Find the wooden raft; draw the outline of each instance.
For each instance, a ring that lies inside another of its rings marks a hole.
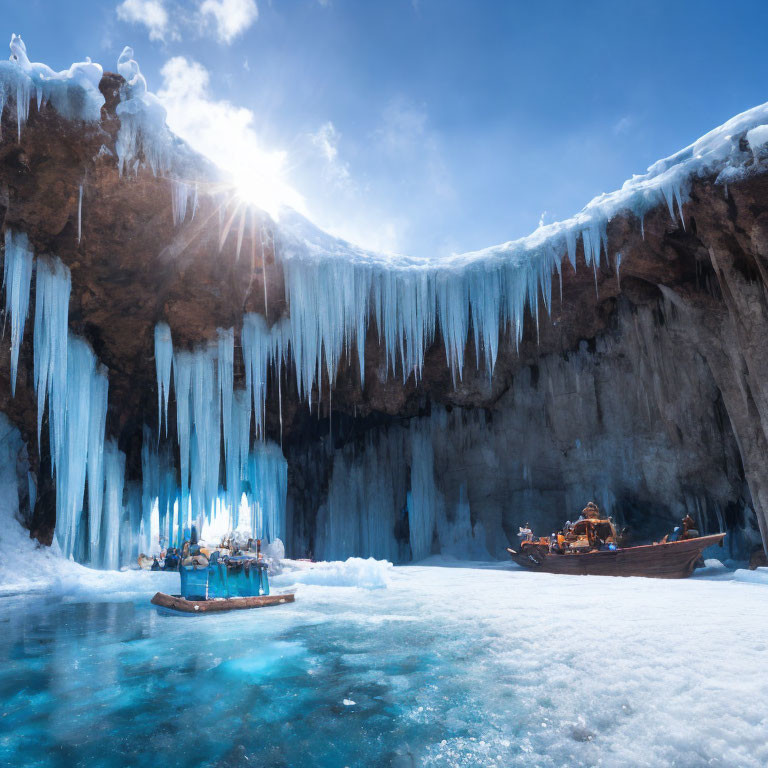
[[[257,608],[283,604],[294,602],[294,593],[207,600],[188,600],[180,596],[173,596],[158,591],[151,600],[152,604],[164,608],[192,614]]]

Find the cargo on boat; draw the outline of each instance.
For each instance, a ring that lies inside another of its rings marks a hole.
[[[563,530],[548,537],[535,538],[527,525],[520,528],[521,545],[519,552],[507,547],[508,553],[515,562],[528,569],[557,574],[621,576],[636,576],[658,578],[685,578],[691,575],[705,548],[722,543],[725,533],[700,536],[691,518],[687,516],[671,536],[665,536],[659,542],[638,546],[622,546],[622,535],[617,532],[611,518],[601,518],[597,506],[591,502],[575,523],[566,523]]]
[[[261,555],[261,541],[257,540],[255,553],[248,549],[241,551],[234,546],[210,551],[196,544],[188,546],[186,542],[181,552],[184,556],[173,569],[179,568],[181,595],[170,595],[160,592],[156,593],[151,602],[158,607],[185,613],[204,613],[272,606],[295,601],[293,594],[270,595],[268,564]]]

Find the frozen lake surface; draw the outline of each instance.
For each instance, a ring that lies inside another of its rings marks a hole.
[[[367,575],[341,566],[335,570],[283,574],[272,582],[279,590],[298,580],[296,604],[257,611],[190,617],[161,614],[147,603],[155,587],[170,590],[173,574],[105,575],[104,591],[93,578],[84,590],[71,587],[58,597],[5,597],[0,604],[0,764],[10,766],[448,766],[730,766],[764,768],[768,763],[768,586],[706,577],[674,582],[533,574],[505,566],[380,568]],[[120,601],[113,601],[109,579],[118,576],[125,582]],[[371,588],[311,585],[344,582],[365,583]]]

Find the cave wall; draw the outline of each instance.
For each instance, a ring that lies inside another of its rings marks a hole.
[[[332,395],[327,377],[311,394],[312,408],[299,398],[292,367],[271,373],[265,420],[267,437],[282,444],[289,462],[289,552],[296,555],[337,547],[341,551],[363,550],[363,504],[354,477],[373,478],[378,467],[389,466],[369,498],[392,499],[375,533],[387,555],[404,561],[425,544],[408,523],[415,449],[423,459],[425,435],[429,436],[436,502],[427,510],[423,497],[411,502],[420,521],[434,519],[430,549],[498,554],[514,535],[521,515],[551,530],[592,498],[645,536],[655,535],[688,510],[709,530],[725,524],[731,553],[739,556],[768,538],[768,367],[768,174],[756,173],[728,186],[698,178],[683,208],[684,222],[672,219],[664,205],[648,213],[643,221],[621,214],[608,224],[608,243],[599,269],[587,268],[580,243],[575,271],[566,261],[548,313],[541,298],[538,318],[527,317],[521,345],[504,338],[493,375],[476,364],[471,332],[461,379],[453,382],[440,338],[426,351],[423,377],[388,371],[373,323],[366,338],[365,385],[361,386],[357,357],[342,360]],[[180,348],[215,339],[218,326],[239,329],[244,311],[266,314],[271,323],[289,311],[279,257],[273,248],[257,248],[264,220],[236,246],[236,202],[203,195],[195,218],[174,226],[171,183],[146,171],[120,178],[114,153],[118,76],[106,74],[101,86],[107,100],[100,124],[84,127],[33,107],[20,139],[6,112],[0,144],[0,221],[28,235],[37,255],[56,254],[72,271],[70,327],[89,341],[109,371],[110,397],[107,430],[127,456],[128,482],[140,479],[142,427],[157,428],[157,409],[152,337],[155,322],[167,321]],[[37,502],[28,523],[36,536],[48,542],[55,520],[45,423],[37,446],[30,321],[21,350],[16,397],[10,397],[8,344],[0,348],[0,408],[20,429],[38,485]],[[359,511],[342,537],[333,526],[343,508]],[[77,236],[78,191],[83,186],[82,237]],[[236,348],[235,380],[242,382],[243,360]],[[429,474],[423,460],[416,468],[420,484]],[[176,451],[171,419],[169,451]],[[217,176],[207,168],[206,184]]]
[[[746,560],[761,538],[734,433],[719,389],[706,360],[691,345],[682,345],[668,327],[681,322],[676,306],[662,297],[639,307],[622,298],[610,330],[568,353],[544,355],[535,364],[521,369],[504,395],[490,408],[445,407],[433,404],[421,415],[373,426],[353,441],[325,451],[288,455],[293,468],[289,507],[294,515],[292,550],[327,559],[357,554],[408,561],[412,555],[405,516],[413,518],[414,467],[420,460],[414,448],[414,436],[426,435],[433,465],[434,520],[430,552],[472,558],[503,557],[505,547],[515,543],[518,526],[529,521],[541,535],[560,529],[565,519],[575,519],[587,501],[591,499],[642,542],[661,537],[689,513],[706,533],[728,529],[727,548],[719,557]],[[306,476],[324,466],[326,476],[315,479],[315,495],[307,497]]]

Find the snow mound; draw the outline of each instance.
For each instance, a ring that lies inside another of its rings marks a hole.
[[[285,571],[272,580],[274,586],[287,586],[293,584],[299,584],[332,587],[356,587],[366,589],[388,588],[393,567],[392,562],[370,558],[351,557],[344,561],[310,563],[299,561],[284,561]]]
[[[741,569],[736,570],[733,575],[734,580],[738,581],[758,584],[762,584],[768,586],[768,567],[760,567],[753,570]]]

